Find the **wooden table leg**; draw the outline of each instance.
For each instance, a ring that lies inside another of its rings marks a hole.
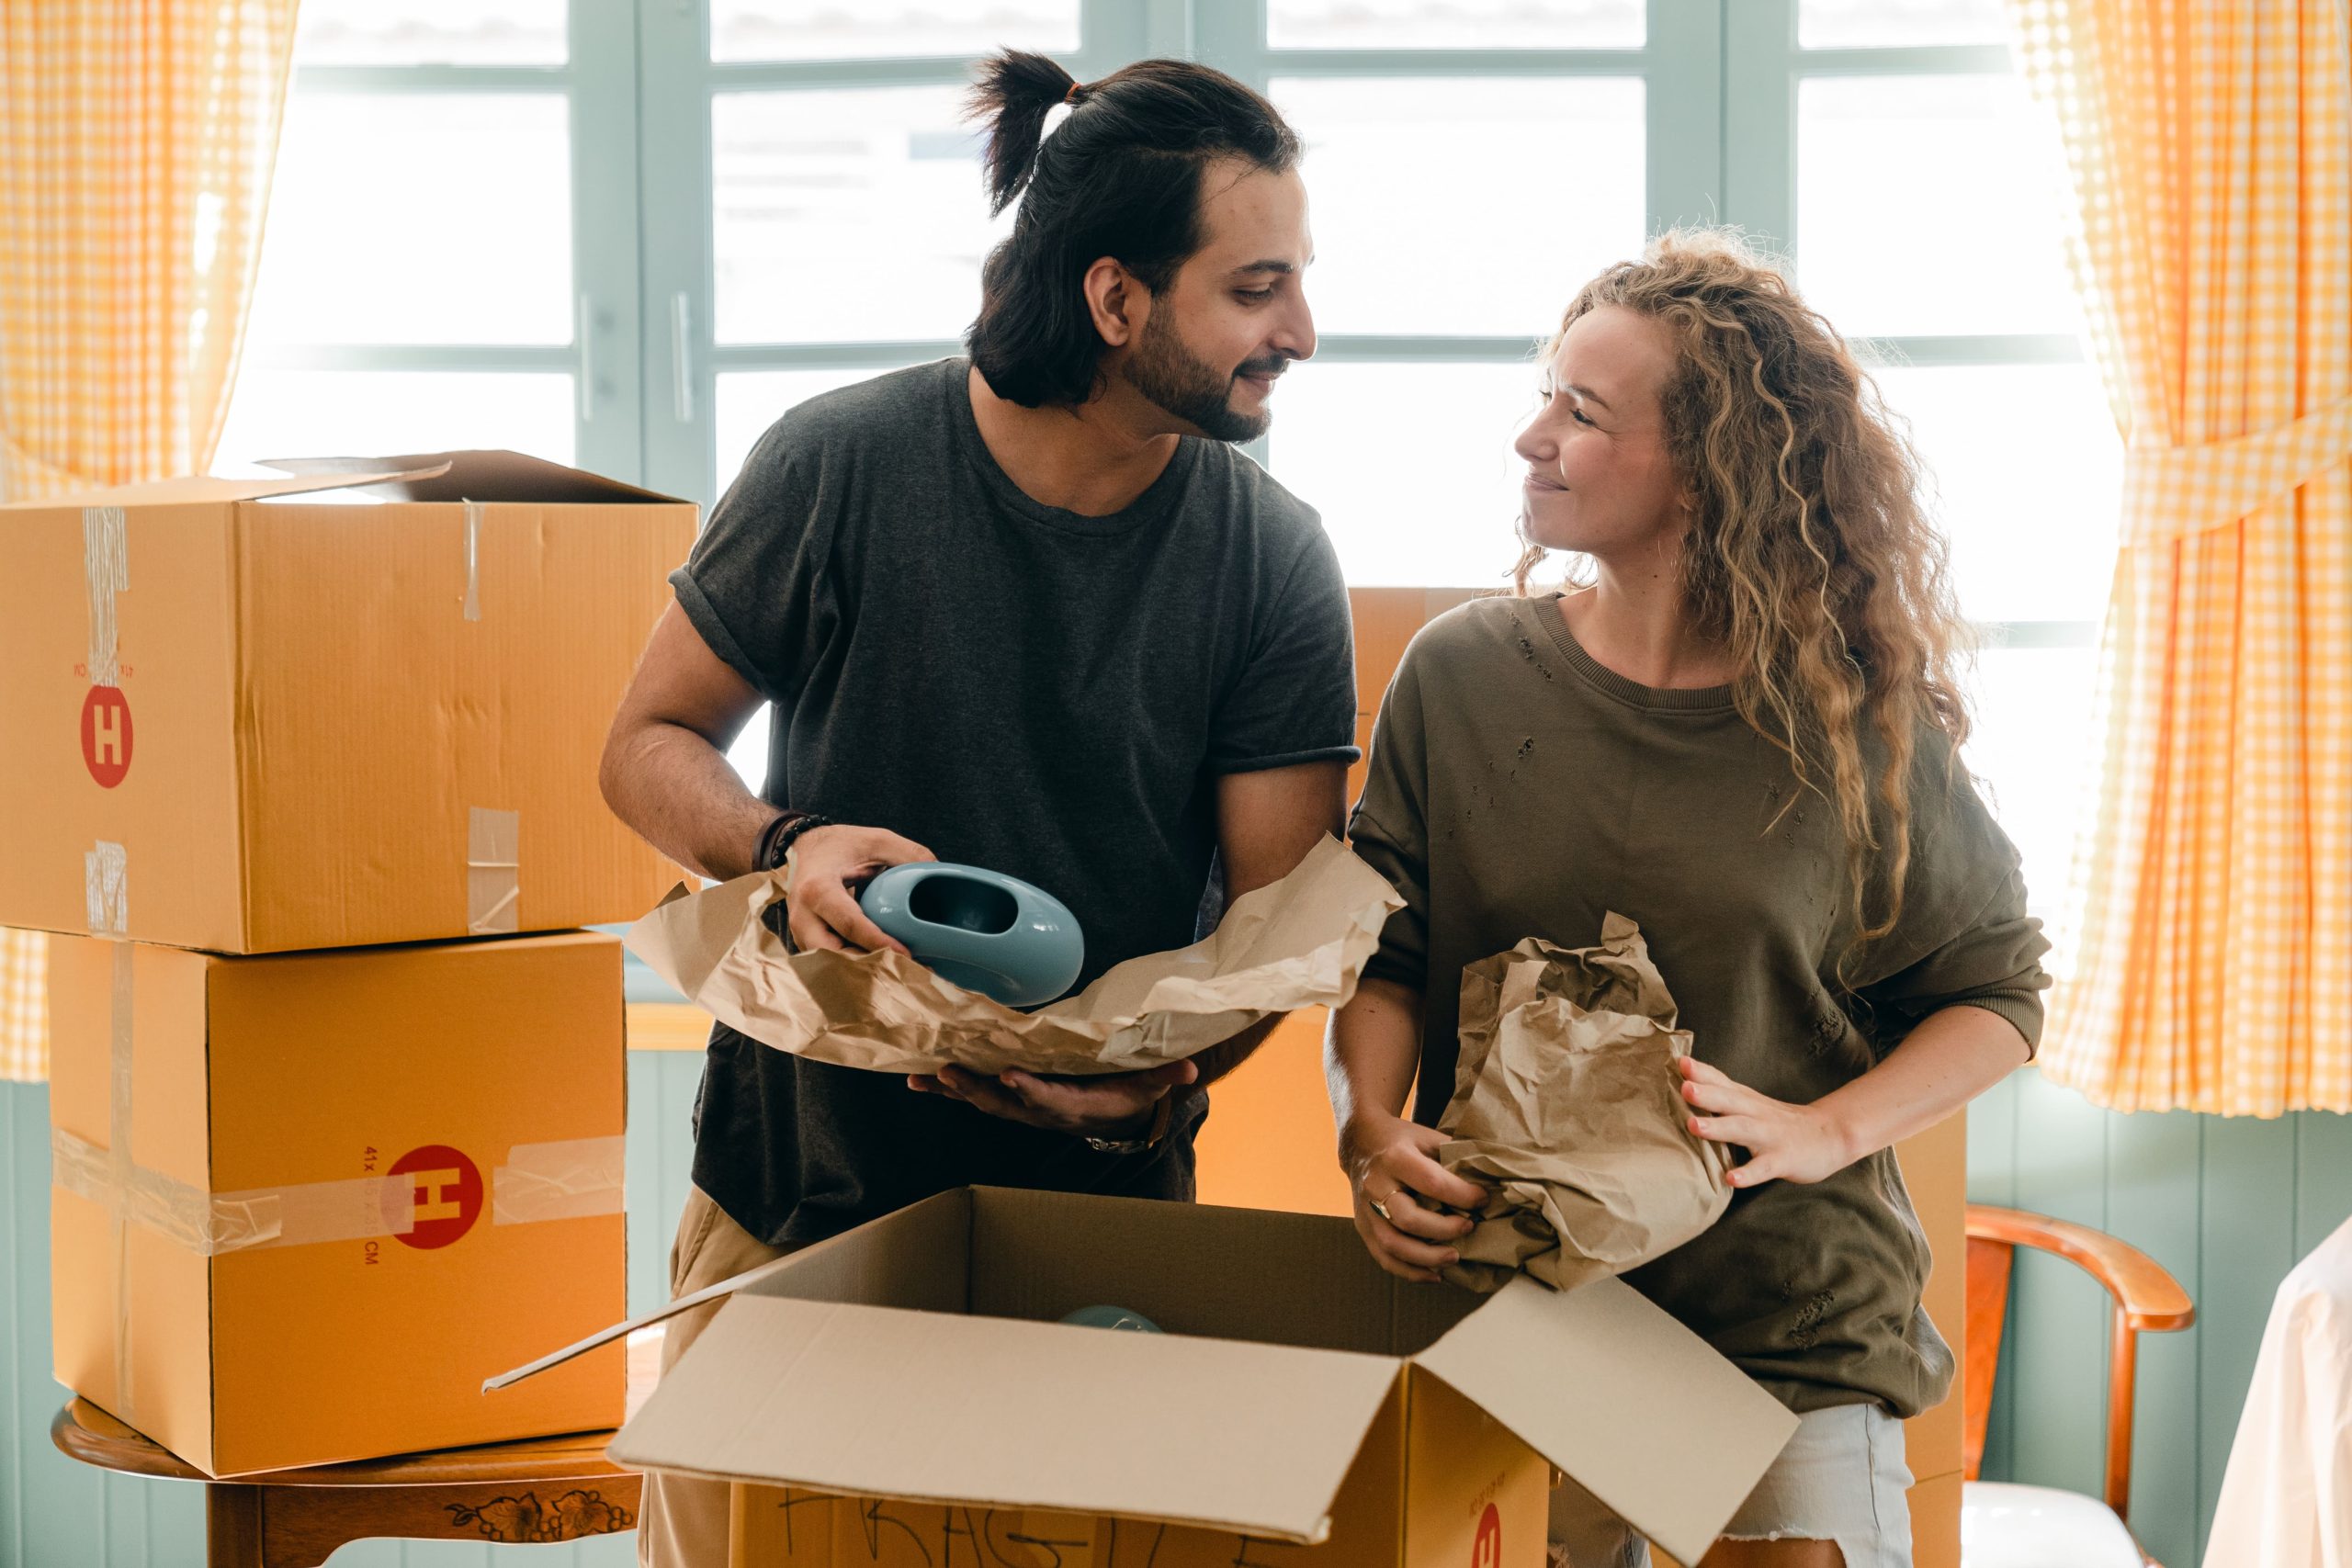
[[[211,1483],[205,1485],[208,1568],[265,1568],[262,1543],[262,1503],[260,1488],[234,1483]]]

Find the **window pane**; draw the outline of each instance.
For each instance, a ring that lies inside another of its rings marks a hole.
[[[959,336],[978,310],[979,264],[1013,213],[991,224],[981,179],[977,135],[959,120],[959,88],[930,87],[719,95],[714,101],[714,229],[718,338],[725,342],[898,340]]]
[[[566,0],[300,0],[295,56],[299,65],[469,64],[562,64],[568,58]]]
[[[385,456],[481,447],[511,449],[564,463],[574,460],[573,378],[566,374],[433,371],[300,371],[266,368],[248,364],[239,378],[215,468],[294,456]]]
[[[287,109],[250,331],[254,343],[387,343],[563,344],[571,341],[571,222],[567,103],[561,95],[397,95],[297,93]]]
[[[862,367],[722,373],[716,378],[716,437],[718,492],[723,495],[758,439],[794,405],[822,393],[888,373],[888,367]]]
[[[1002,47],[1045,51],[1069,51],[1080,46],[1079,0],[713,0],[710,16],[712,57],[718,62],[879,57],[974,55]]]
[[[1801,283],[1809,300],[1849,335],[2074,332],[2078,320],[2062,247],[2064,177],[2056,137],[2014,77],[1981,75],[1812,78],[1800,86],[1797,243]]]
[[[2121,445],[2096,371],[2086,365],[1881,369],[1874,373],[1889,407],[1907,420],[1934,486],[1935,513],[1951,541],[1955,584],[1964,614],[1976,620],[2098,620],[2104,613],[2114,556],[2120,479]]]
[[[773,710],[772,705],[763,705],[750,718],[726,753],[729,761],[733,766],[748,790],[757,795],[763,788],[768,766],[768,748]]]
[[[1798,17],[1800,45],[1808,48],[1879,47],[2004,44],[2008,40],[2002,0],[1800,0]]]
[[[2030,912],[2052,923],[2063,908],[2070,873],[2075,813],[2096,739],[2089,732],[2098,650],[2086,649],[1988,649],[1979,653],[1971,696],[1976,728],[1962,755],[2002,825],[2019,849]]]
[[[1270,0],[1267,13],[1269,42],[1273,48],[1364,49],[1639,48],[1645,40],[1645,21],[1642,0]]]
[[[1366,586],[1493,586],[1504,581],[1521,549],[1516,535],[1524,464],[1510,449],[1518,427],[1535,409],[1536,371],[1532,364],[1307,364],[1295,367],[1277,392],[1270,447],[1272,470],[1283,484],[1321,513],[1350,583]]]
[[[1542,335],[1552,330],[1577,288],[1606,264],[1640,252],[1645,231],[1644,84],[1636,78],[1276,80],[1272,94],[1306,143],[1306,178],[1317,258],[1306,284],[1319,330],[1343,333]]]

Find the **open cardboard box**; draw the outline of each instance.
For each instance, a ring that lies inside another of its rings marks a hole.
[[[1699,1558],[1795,1428],[1787,1411],[1684,1328],[1615,1279],[1561,1295],[1522,1279],[1492,1297],[1393,1280],[1372,1262],[1349,1221],[1318,1216],[994,1188],[951,1190],[718,1287],[732,1298],[609,1448],[619,1463],[736,1481],[737,1564],[1029,1562],[1063,1568],[1198,1568],[1238,1562],[1343,1568],[1541,1564],[1551,1468],[1558,1467],[1684,1561]],[[1130,1308],[1169,1331],[1161,1337],[1064,1325],[1062,1314],[1095,1303]]]
[[[0,516],[0,923],[230,953],[258,953],[501,934],[633,919],[658,899],[678,872],[614,818],[598,793],[595,769],[608,723],[695,535],[694,505],[518,453],[467,451],[404,457],[281,460],[279,479],[190,478],[21,502]]]

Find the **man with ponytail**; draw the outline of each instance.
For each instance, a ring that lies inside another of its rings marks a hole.
[[[1347,596],[1319,519],[1233,446],[1265,431],[1276,378],[1316,345],[1302,285],[1310,250],[1296,137],[1261,96],[1222,73],[1181,61],[1145,61],[1083,86],[1046,57],[1008,51],[985,62],[974,96],[993,210],[1019,202],[1012,234],[988,257],[968,355],[883,376],[797,405],[760,440],[684,566],[609,737],[601,779],[615,811],[671,856],[713,878],[790,863],[787,932],[803,948],[888,944],[857,908],[854,889],[884,865],[929,857],[990,866],[1046,887],[1075,910],[1087,938],[1082,985],[1125,957],[1187,944],[1225,899],[1283,876],[1341,817],[1356,711]],[[684,1293],[941,1190],[973,1182],[1189,1200],[1205,1084],[1238,1062],[1270,1025],[1159,1072],[1074,1080],[961,1073],[910,1080],[812,1063],[747,1040],[715,1028],[696,1109],[694,1182],[671,1260],[673,1292]],[[648,1476],[639,1557],[654,1568],[722,1568],[729,1552],[726,1485]],[[744,791],[723,752],[752,713],[775,705],[763,797]],[[671,1320],[665,1366],[699,1333],[708,1311]]]

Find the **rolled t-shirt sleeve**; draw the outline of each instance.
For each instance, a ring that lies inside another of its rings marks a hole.
[[[2041,993],[2051,982],[2041,960],[2050,948],[2039,919],[2027,913],[2027,892],[2016,848],[1963,776],[1944,774],[1939,767],[1914,773],[1912,859],[1896,928],[1873,945],[1857,992],[1891,1024],[1880,1032],[1888,1048],[1921,1019],[1946,1007],[1967,1004],[1997,1013],[2018,1029],[2030,1056],[2038,1048],[2044,1010]]]
[[[1351,816],[1349,831],[1354,852],[1389,881],[1405,903],[1385,924],[1376,951],[1364,967],[1363,976],[1420,989],[1428,979],[1430,894],[1427,869],[1425,732],[1415,662],[1409,649],[1382,703],[1374,731],[1364,788]]]
[[[799,450],[794,421],[788,414],[763,435],[709,518],[685,563],[670,576],[680,607],[710,649],[771,702],[790,702],[821,641],[820,623],[829,612],[831,587],[824,569],[834,529],[813,476],[820,468],[813,454]]]
[[[1344,583],[1329,538],[1315,525],[1254,632],[1249,659],[1216,710],[1206,765],[1213,773],[1236,773],[1321,761],[1354,761],[1360,754],[1353,742],[1357,715],[1351,614]]]

